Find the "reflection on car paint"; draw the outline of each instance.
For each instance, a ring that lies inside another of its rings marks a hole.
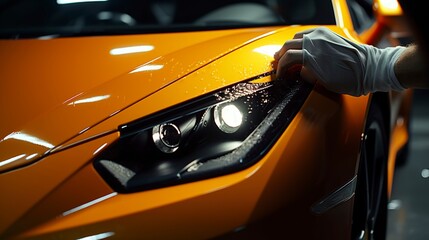
[[[101,202],[117,195],[117,193],[115,192],[113,192],[109,194],[86,203],[62,213],[63,216],[66,216],[76,212],[84,209],[93,205]]]
[[[121,55],[134,53],[138,53],[152,51],[155,47],[152,45],[140,45],[136,46],[133,46],[117,48],[111,49],[110,52],[111,55]]]
[[[85,103],[89,103],[101,101],[106,99],[110,97],[110,95],[102,95],[100,96],[89,97],[87,98],[81,99],[68,103],[68,105],[73,105]]]
[[[283,46],[280,45],[266,45],[254,49],[253,51],[256,52],[267,55],[267,56],[272,57],[273,57],[276,52]]]
[[[157,64],[147,64],[149,65],[144,65],[135,69],[136,70],[134,70],[129,73],[134,73],[138,72],[149,71],[159,70],[163,68],[164,66],[165,65]]]

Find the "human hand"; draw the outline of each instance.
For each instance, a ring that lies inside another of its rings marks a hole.
[[[274,66],[276,70],[276,76],[279,78],[283,78],[296,72],[299,71],[302,78],[308,82],[312,83],[316,83],[316,78],[313,73],[303,66],[304,59],[303,41],[303,35],[310,32],[315,29],[305,31],[296,33],[292,40],[287,40],[279,51],[275,53],[274,58],[275,59]]]
[[[404,89],[397,80],[393,71],[393,65],[403,49],[399,48],[390,48],[380,49],[367,45],[354,42],[339,35],[325,27],[321,27],[297,33],[292,40],[286,41],[282,48],[274,55],[275,61],[274,65],[277,77],[286,77],[290,70],[300,68],[300,75],[303,80],[313,83],[317,81],[327,89],[338,93],[359,96],[376,91],[400,90]]]

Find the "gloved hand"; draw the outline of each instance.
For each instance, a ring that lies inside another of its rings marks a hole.
[[[349,40],[324,27],[317,28],[301,32],[296,34],[293,40],[286,41],[283,47],[274,56],[276,62],[274,66],[278,77],[284,77],[289,69],[297,65],[301,65],[301,77],[310,82],[318,81],[327,89],[338,93],[356,96],[364,95],[370,92],[395,90],[400,91],[405,89],[396,78],[394,71],[394,65],[396,61],[405,48],[401,46],[384,48],[383,49],[368,45],[356,43]]]

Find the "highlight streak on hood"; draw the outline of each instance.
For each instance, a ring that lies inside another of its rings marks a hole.
[[[107,118],[114,115],[126,107],[157,91],[216,59],[238,48],[267,34],[272,30],[267,28],[260,30],[251,29],[222,31],[131,36],[72,38],[48,40],[0,40],[0,57],[7,60],[2,65],[0,88],[0,104],[2,111],[0,138],[0,173],[35,161],[55,147],[73,137],[86,131],[93,126]]]

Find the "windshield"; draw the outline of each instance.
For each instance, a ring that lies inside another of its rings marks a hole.
[[[104,35],[188,31],[197,31],[211,29],[222,29],[274,25],[311,24],[335,24],[335,20],[331,0],[258,0],[248,1],[226,0],[94,0],[0,0],[0,38],[31,38],[91,35]]]

